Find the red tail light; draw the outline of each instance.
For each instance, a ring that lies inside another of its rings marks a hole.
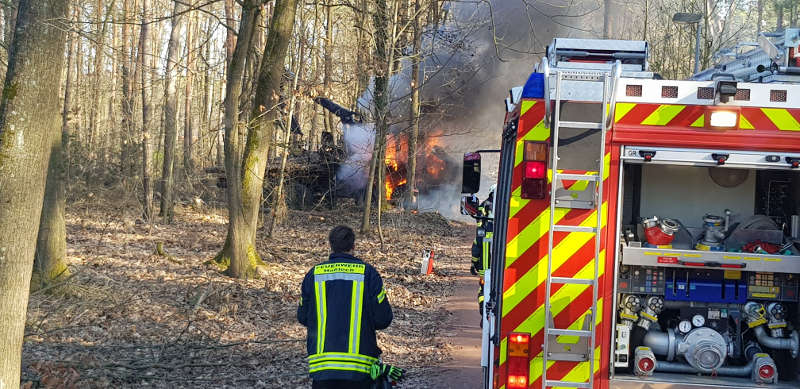
[[[507,387],[510,388],[526,388],[528,387],[527,382],[527,377],[525,376],[518,376],[512,375],[508,377],[508,383]]]
[[[525,199],[544,199],[547,195],[548,191],[547,178],[548,142],[542,142],[524,141],[524,145],[523,160],[524,160],[523,167],[524,170],[522,179],[521,192],[521,197]]]
[[[507,351],[507,383],[506,387],[510,389],[524,388],[528,388],[530,368],[530,334],[522,333],[513,333],[509,335]]]
[[[767,380],[771,379],[774,375],[776,370],[772,367],[774,366],[766,365],[765,365],[760,368],[759,367],[758,373],[761,378]]]
[[[547,167],[544,162],[536,161],[529,161],[525,163],[525,173],[524,178],[529,179],[541,179],[546,177],[546,171]]]

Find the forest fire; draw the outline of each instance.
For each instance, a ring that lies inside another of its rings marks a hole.
[[[441,141],[440,134],[430,134],[424,138],[418,150],[417,169],[417,189],[421,193],[425,193],[440,186],[449,181],[456,166],[451,161],[444,149],[440,145]],[[406,135],[399,136],[392,136],[387,139],[387,148],[384,162],[386,167],[386,179],[384,183],[386,200],[390,201],[400,199],[408,189],[408,172],[407,168],[408,142]]]

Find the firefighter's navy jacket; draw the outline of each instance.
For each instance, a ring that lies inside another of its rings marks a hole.
[[[307,327],[307,345],[309,369],[312,380],[350,380],[361,381],[369,378],[370,366],[377,361],[381,351],[377,345],[375,331],[387,328],[391,323],[393,316],[380,275],[372,266],[351,255],[338,253],[330,255],[329,260],[313,267],[305,276],[301,289],[302,299],[297,313],[298,321]]]
[[[363,122],[362,118],[357,112],[349,110],[335,103],[331,100],[323,97],[314,97],[314,102],[321,105],[321,106],[329,111],[333,114],[340,118],[341,122],[344,124],[350,124],[359,123]]]
[[[484,237],[491,237],[493,234],[493,219],[478,219],[476,233],[476,237],[471,248],[472,262],[479,275],[483,276],[486,269],[489,269],[490,263],[490,248],[487,241]],[[478,216],[486,217],[490,215],[493,207],[493,193],[490,193],[489,197],[478,207]],[[479,234],[483,231],[483,235]]]

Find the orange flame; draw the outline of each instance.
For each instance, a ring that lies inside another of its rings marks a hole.
[[[391,183],[388,177],[385,183],[385,187],[386,201],[391,200],[392,192],[393,194],[394,189],[391,185]]]
[[[425,154],[424,159],[424,166],[425,172],[430,178],[439,179],[447,168],[447,164],[437,152],[441,152],[442,137],[443,135],[442,131],[434,131],[425,138],[424,150]]]
[[[391,201],[399,186],[408,184],[407,176],[408,138],[403,135],[390,135],[387,139],[384,163],[386,175],[384,184],[386,201]],[[430,178],[437,180],[445,178],[449,163],[443,158],[443,131],[433,131],[423,138],[424,140],[418,149],[419,153],[417,159],[422,175],[422,180]]]
[[[398,150],[398,146],[402,148],[407,146],[404,139],[399,139],[395,136],[389,136],[387,140],[386,150],[384,163],[386,167],[386,175],[384,184],[386,200],[388,201],[392,200],[392,195],[398,187],[407,183],[404,172],[401,172]]]

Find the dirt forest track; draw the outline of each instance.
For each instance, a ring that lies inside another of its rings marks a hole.
[[[30,296],[23,355],[23,388],[73,388],[118,387],[200,388],[241,387],[270,388],[310,388],[305,362],[305,329],[295,321],[301,279],[309,268],[327,257],[327,231],[336,224],[357,225],[360,214],[354,206],[332,212],[290,212],[289,219],[272,239],[260,238],[258,250],[269,267],[260,280],[244,281],[229,279],[204,264],[221,246],[225,237],[225,210],[181,208],[173,225],[141,224],[130,211],[138,208],[133,204],[100,205],[93,203],[76,203],[67,208],[68,255],[73,277],[64,285]],[[470,226],[449,222],[436,214],[410,214],[389,210],[384,216],[385,251],[381,251],[377,235],[357,238],[356,254],[376,266],[383,276],[396,318],[389,329],[378,334],[385,361],[407,368],[409,377],[400,388],[425,388],[437,374],[437,368],[449,362],[453,349],[443,328],[449,322],[444,303],[468,265]],[[424,248],[436,251],[436,275],[420,275],[420,259]]]

